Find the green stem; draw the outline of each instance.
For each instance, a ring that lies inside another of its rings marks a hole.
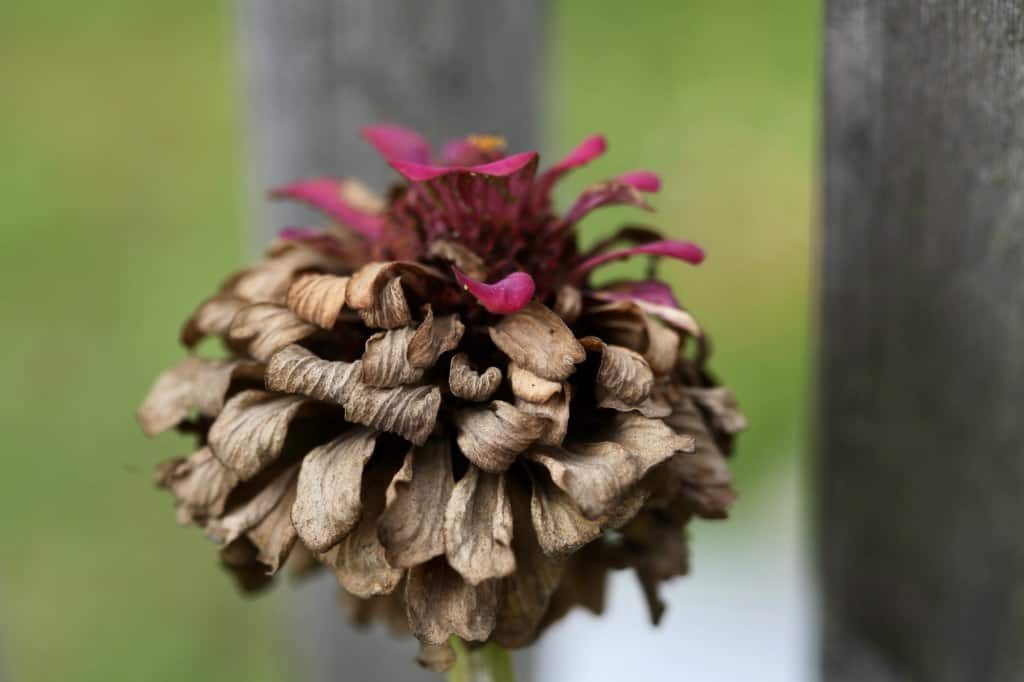
[[[448,673],[449,682],[514,682],[514,672],[510,652],[496,645],[489,643],[472,648],[468,647],[461,641],[453,636],[451,643],[456,652],[457,657],[455,666]]]

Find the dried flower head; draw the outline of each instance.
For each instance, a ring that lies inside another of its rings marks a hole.
[[[662,611],[656,585],[688,570],[684,528],[692,517],[723,518],[735,496],[725,458],[744,421],[729,390],[716,385],[704,368],[709,349],[702,330],[663,282],[652,279],[591,286],[590,272],[604,263],[641,254],[700,263],[702,249],[643,227],[627,227],[582,253],[575,225],[601,206],[627,204],[651,211],[643,195],[660,189],[652,172],[627,173],[587,188],[565,214],[554,211],[551,188],[567,173],[604,152],[604,138],[591,136],[563,160],[538,175],[536,152],[507,155],[501,138],[473,136],[447,144],[438,161],[423,138],[401,127],[379,126],[364,131],[368,140],[404,178],[383,200],[354,180],[308,179],[277,190],[272,195],[308,203],[335,221],[327,230],[285,229],[262,262],[232,275],[185,322],[181,340],[191,350],[206,336],[220,336],[229,352],[227,359],[188,358],[159,377],[138,414],[148,435],[175,427],[198,435],[199,450],[159,466],[158,482],[176,495],[179,521],[198,526],[219,545],[223,562],[249,591],[266,585],[289,556],[300,567],[323,565],[335,573],[358,623],[377,618],[413,633],[424,645],[421,662],[439,670],[452,664],[449,637],[519,648],[576,604],[600,613],[608,570],[633,568],[657,621]]]

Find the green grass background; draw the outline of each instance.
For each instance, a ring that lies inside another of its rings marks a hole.
[[[133,411],[157,371],[181,356],[175,342],[179,320],[244,256],[241,101],[230,3],[205,0],[56,2],[15,1],[0,8],[0,310],[3,389],[0,393],[3,472],[0,480],[0,674],[15,680],[281,680],[290,678],[276,614],[288,590],[250,604],[241,600],[217,569],[213,550],[198,533],[175,527],[169,498],[151,488],[152,464],[187,447],[173,436],[147,442],[134,425]],[[560,0],[553,3],[550,39],[550,147],[561,153],[590,131],[606,132],[612,147],[605,161],[572,177],[564,194],[619,170],[645,166],[663,173],[664,191],[655,198],[658,225],[706,246],[710,259],[698,269],[670,263],[662,270],[716,338],[716,369],[736,390],[752,424],[735,461],[739,487],[747,500],[799,450],[803,436],[809,348],[808,311],[816,115],[818,10],[812,0],[641,0]],[[610,210],[586,222],[588,240],[633,216],[624,210]]]

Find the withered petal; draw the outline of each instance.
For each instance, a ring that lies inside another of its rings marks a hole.
[[[402,279],[394,276],[377,293],[370,305],[359,310],[359,316],[369,328],[395,329],[407,325],[412,321],[411,315],[402,285]]]
[[[539,443],[550,445],[561,445],[568,431],[572,393],[572,385],[566,382],[560,391],[544,402],[537,403],[517,398],[516,407],[520,410],[546,419],[547,423],[538,440]]]
[[[409,568],[445,553],[444,522],[444,511],[449,502],[454,484],[451,461],[451,443],[446,439],[434,439],[419,447],[415,447],[407,453],[402,467],[391,481],[387,491],[385,509],[378,522],[378,536],[385,549],[387,561],[394,567]]]
[[[202,522],[207,518],[220,516],[223,512],[228,495],[239,482],[238,477],[218,460],[208,446],[200,449],[186,459],[177,459],[172,461],[170,466],[163,469],[158,481],[161,486],[170,489],[181,505],[186,508],[190,517]]]
[[[510,362],[508,366],[508,377],[512,390],[516,397],[528,402],[539,403],[545,402],[562,391],[562,383],[557,381],[550,381],[534,374],[514,362]]]
[[[479,402],[487,401],[500,386],[502,375],[501,371],[496,367],[489,367],[484,373],[478,373],[471,365],[466,353],[459,353],[451,358],[449,384],[452,394],[462,399]]]
[[[601,352],[601,359],[595,381],[595,390],[599,406],[604,407],[603,403],[609,398],[618,403],[628,405],[639,405],[650,397],[654,382],[654,374],[649,364],[639,353],[623,346],[603,343],[600,339],[589,337],[583,341],[585,348]]]
[[[451,281],[445,275],[436,269],[414,261],[380,261],[369,263],[355,272],[351,277],[346,294],[346,305],[356,310],[361,310],[373,306],[382,289],[393,279],[401,277],[403,283],[414,291],[425,293],[428,286]]]
[[[496,400],[483,407],[470,407],[457,410],[454,415],[454,421],[457,431],[457,442],[464,455],[472,462],[485,471],[499,473],[507,469],[517,456],[540,438],[547,425],[547,419],[523,411],[504,401]]]
[[[649,419],[633,413],[617,414],[604,435],[604,441],[570,443],[564,448],[539,445],[529,450],[525,455],[546,468],[555,484],[569,494],[586,518],[595,520],[612,511],[616,504],[650,469],[678,452],[692,451],[694,447],[693,437],[679,435],[659,420]]]
[[[237,378],[255,382],[261,378],[263,366],[259,363],[245,360],[213,360],[189,357],[159,375],[136,415],[146,435],[154,435],[173,427],[185,420],[194,409],[204,416],[216,416],[221,410],[232,382]]]
[[[474,279],[483,280],[488,274],[485,262],[475,253],[461,244],[447,240],[436,240],[429,246],[428,256],[449,262]]]
[[[392,388],[377,388],[368,386],[361,381],[361,362],[350,363],[325,361],[299,346],[289,346],[275,355],[268,364],[266,375],[267,386],[274,390],[305,395],[324,401],[337,403],[344,407],[347,421],[372,427],[378,430],[395,433],[418,445],[423,444],[433,430],[441,402],[440,390],[435,386],[400,386]]]
[[[354,427],[327,443],[311,451],[303,460],[298,480],[297,496],[291,510],[291,519],[299,535],[307,547],[316,552],[324,552],[339,542],[357,523],[362,508],[360,493],[364,466],[373,454],[378,432],[366,427]]]
[[[301,397],[280,395],[258,390],[247,390],[236,395],[227,402],[224,409],[211,426],[208,437],[212,453],[243,480],[249,479],[280,456],[290,425],[308,401]]]
[[[228,331],[228,339],[234,344],[245,349],[249,355],[265,362],[275,353],[288,345],[311,336],[319,329],[314,325],[304,320],[287,308],[275,304],[260,303],[247,306],[241,309],[233,320]]]
[[[470,585],[441,556],[426,563],[415,566],[408,571],[405,596],[410,627],[414,635],[425,643],[439,645],[447,642],[450,636],[454,635],[466,641],[486,641],[495,627],[498,599],[497,581],[488,581],[476,586]]]
[[[221,293],[203,301],[184,324],[180,333],[180,340],[183,345],[191,349],[208,336],[225,336],[232,321],[238,312],[249,303],[243,299],[230,294]]]
[[[512,545],[513,526],[511,506],[505,488],[505,475],[484,472],[471,464],[466,473],[454,487],[444,515],[444,533],[446,553],[450,565],[472,585],[511,574],[516,568]]]
[[[297,273],[306,270],[330,270],[341,264],[333,255],[317,248],[293,242],[289,247],[276,251],[268,258],[240,272],[223,287],[223,291],[243,299],[251,303],[284,303],[288,289]]]
[[[387,561],[385,549],[378,539],[377,524],[385,504],[385,489],[395,470],[378,457],[371,460],[363,473],[361,490],[362,510],[358,523],[342,541],[322,556],[322,560],[333,570],[341,586],[352,595],[364,598],[393,592],[403,578],[404,570],[394,567]]]
[[[312,273],[308,273],[297,278],[289,288],[286,301],[287,307],[299,317],[324,329],[331,329],[337,321],[339,314],[344,307],[349,277]]]
[[[361,381],[370,386],[386,388],[419,382],[424,374],[424,370],[411,365],[407,359],[407,351],[416,332],[411,326],[375,333],[366,341],[364,354],[361,359]]]
[[[575,369],[575,365],[585,360],[585,350],[562,320],[544,305],[534,301],[518,312],[505,317],[489,330],[492,341],[516,364],[545,379],[563,382]]]
[[[727,434],[733,435],[742,431],[747,427],[746,419],[739,410],[737,401],[733,392],[727,388],[720,386],[711,388],[703,388],[689,387],[685,390],[695,401],[711,415],[712,422],[715,428]]]
[[[571,553],[599,536],[603,530],[601,524],[584,517],[570,497],[560,488],[553,483],[545,470],[531,475],[533,486],[530,506],[533,526],[540,546],[545,554],[554,555]]]
[[[419,652],[416,659],[420,665],[434,672],[444,672],[452,668],[456,661],[456,654],[450,643],[446,642],[439,644],[431,644],[421,642]]]
[[[275,574],[287,558],[297,540],[297,534],[291,520],[291,511],[296,495],[296,485],[293,477],[284,495],[269,513],[258,523],[247,531],[246,535],[257,550],[257,560],[267,568],[268,574]]]
[[[568,324],[574,324],[579,318],[582,311],[582,295],[578,287],[566,284],[562,286],[557,290],[553,308],[553,312],[561,318]]]
[[[446,315],[435,318],[432,309],[428,304],[424,320],[417,328],[408,343],[406,351],[406,358],[411,367],[424,369],[431,367],[436,363],[441,354],[455,349],[461,340],[466,328],[456,315]]]
[[[268,480],[256,494],[246,498],[236,505],[230,506],[223,515],[210,521],[205,528],[207,536],[220,544],[230,544],[266,518],[282,500],[293,486],[299,468],[296,464],[281,470]]]

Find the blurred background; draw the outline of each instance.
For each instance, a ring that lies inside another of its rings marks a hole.
[[[20,1],[0,8],[0,275],[4,389],[0,394],[5,472],[0,481],[0,680],[298,680],[288,605],[298,589],[287,585],[256,601],[243,600],[217,566],[216,553],[199,532],[175,527],[171,499],[151,486],[153,465],[189,447],[173,434],[148,442],[135,426],[133,413],[157,372],[183,355],[176,343],[179,322],[248,254],[245,121],[233,3],[206,0],[54,2]],[[668,263],[661,270],[715,338],[714,368],[736,392],[751,425],[732,461],[741,498],[730,521],[697,523],[692,539],[693,574],[666,589],[668,612],[659,631],[651,630],[633,579],[616,580],[605,618],[576,614],[541,640],[534,679],[610,679],[666,667],[693,680],[808,680],[813,654],[813,586],[808,564],[805,443],[809,377],[813,195],[817,130],[819,6],[810,0],[637,0],[554,0],[550,17],[547,158],[558,157],[590,131],[606,133],[610,154],[565,182],[563,198],[614,172],[642,166],[663,174],[663,192],[654,198],[657,225],[706,247],[710,257],[699,269]],[[585,242],[607,233],[631,213],[614,208],[585,221]]]

